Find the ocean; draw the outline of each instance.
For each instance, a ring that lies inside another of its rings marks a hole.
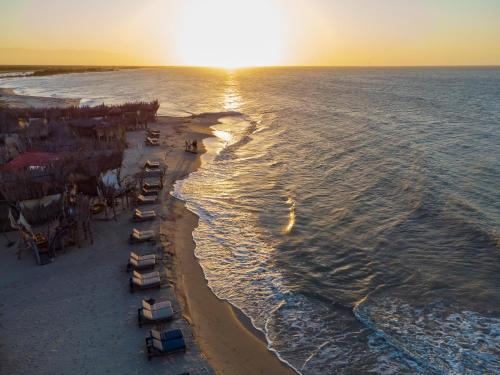
[[[160,99],[160,114],[185,115],[192,113],[233,111],[240,114],[224,118],[213,130],[216,138],[205,140],[208,151],[199,170],[176,184],[173,195],[185,201],[188,208],[201,218],[195,233],[196,251],[210,288],[221,298],[238,307],[267,338],[271,350],[302,374],[473,374],[500,373],[500,68],[266,68],[231,71],[190,68],[158,68],[40,77],[0,78],[0,87],[14,87],[18,93],[82,98],[82,104],[119,103],[126,101]]]

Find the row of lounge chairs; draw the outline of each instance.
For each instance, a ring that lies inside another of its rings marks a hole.
[[[161,330],[154,328],[149,331],[149,335],[145,339],[148,362],[155,356],[169,355],[186,351],[186,345],[182,331],[180,329],[168,330]],[[157,260],[154,254],[141,255],[131,252],[127,269],[134,269],[130,284],[131,291],[160,287],[161,280],[159,272],[155,271],[147,273],[140,273],[136,270],[155,266]],[[159,324],[172,321],[174,317],[174,312],[171,302],[167,300],[143,299],[140,307],[137,311],[137,322],[139,327],[149,324]]]
[[[156,254],[139,254],[135,252],[130,252],[126,270],[132,273],[129,282],[130,293],[146,289],[160,288],[162,281],[160,272],[153,270],[160,260]],[[167,330],[162,330],[155,328],[149,331],[149,335],[145,339],[148,361],[156,356],[167,355],[186,351],[186,344],[181,329]],[[159,324],[173,320],[174,314],[171,302],[167,300],[143,299],[141,305],[137,312],[137,318],[138,326],[141,327],[146,324]],[[137,198],[137,204],[152,204],[157,202],[159,193],[163,186],[161,182],[162,172],[160,168],[160,162],[147,160],[144,166],[144,177],[160,177],[160,182],[156,183],[146,182],[142,185],[141,193]],[[151,230],[141,230],[134,228],[130,236],[130,243],[141,243],[155,240],[155,232]],[[133,214],[132,221],[137,222],[156,220],[156,212],[152,210],[143,210],[136,208]],[[149,130],[145,142],[150,145],[158,145],[160,131]]]
[[[159,194],[163,186],[161,180],[163,173],[160,168],[160,162],[147,160],[144,166],[144,170],[143,175],[147,178],[160,178],[160,181],[156,182],[144,182],[140,193],[137,197],[136,203],[139,205],[144,205],[157,203]]]

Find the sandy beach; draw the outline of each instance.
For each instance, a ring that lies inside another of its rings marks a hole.
[[[5,106],[16,108],[27,108],[32,107],[36,108],[53,107],[68,107],[75,106],[79,105],[80,99],[70,99],[35,96],[20,95],[15,93],[14,89],[8,88],[0,88],[0,107]]]
[[[53,374],[58,373],[87,374],[136,374],[140,373],[177,374],[188,372],[192,374],[291,374],[295,373],[270,352],[264,339],[230,304],[217,298],[208,287],[201,268],[194,254],[193,230],[198,224],[198,217],[186,209],[184,204],[170,195],[173,182],[186,176],[200,166],[200,155],[186,153],[183,148],[185,138],[201,140],[211,135],[210,126],[216,122],[216,115],[193,118],[160,117],[151,127],[162,130],[161,145],[157,147],[143,147],[144,131],[139,131],[126,134],[129,147],[126,151],[122,167],[122,175],[130,175],[138,172],[147,159],[162,160],[168,167],[159,203],[154,207],[161,219],[151,223],[131,224],[132,207],[120,210],[116,221],[92,221],[94,244],[86,243],[80,248],[72,247],[58,257],[50,265],[37,266],[31,253],[24,251],[20,260],[16,259],[16,246],[7,247],[8,240],[15,240],[16,233],[12,232],[0,244],[0,271],[2,275],[0,289],[0,373],[21,374]],[[137,309],[142,298],[161,297],[172,301],[176,315],[174,321],[163,328],[181,328],[186,335],[187,353],[147,361],[144,342],[148,329],[136,327]],[[163,258],[161,272],[164,283],[159,291],[130,294],[128,290],[129,274],[124,270],[130,250],[145,253],[153,252]],[[153,245],[130,245],[127,240],[133,227],[157,230],[159,240]],[[39,104],[45,99],[36,98],[27,105]]]

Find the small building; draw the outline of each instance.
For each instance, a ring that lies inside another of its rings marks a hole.
[[[74,120],[69,123],[70,128],[75,132],[75,134],[81,137],[92,138],[99,141],[112,141],[125,142],[125,128],[119,121],[109,121],[102,118],[96,119],[95,118],[90,121],[86,120]]]

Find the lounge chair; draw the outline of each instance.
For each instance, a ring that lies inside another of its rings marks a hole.
[[[145,141],[145,144],[148,146],[159,146],[159,139],[151,138],[152,137],[147,137]]]
[[[141,205],[148,204],[153,204],[157,202],[158,198],[158,196],[157,195],[147,196],[140,194],[137,198],[137,204]]]
[[[161,281],[159,272],[155,271],[148,273],[140,273],[134,270],[132,276],[129,281],[129,287],[130,293],[134,293],[136,290],[140,290],[156,288],[161,288]]]
[[[159,169],[160,165],[160,162],[158,161],[153,161],[147,160],[144,166],[144,168],[157,169]]]
[[[171,302],[167,300],[157,301],[152,299],[148,300],[142,300],[142,307],[138,309],[138,324],[140,328],[143,324],[154,323],[159,323],[169,321],[173,319],[173,311],[172,307]]]
[[[138,209],[135,209],[134,214],[132,220],[136,222],[151,221],[156,219],[156,214],[154,210],[143,211]]]
[[[147,188],[143,187],[141,191],[141,194],[144,196],[154,196],[159,194],[159,189],[151,188]]]
[[[142,270],[150,268],[154,268],[156,262],[156,258],[155,254],[140,255],[134,252],[130,252],[129,261],[127,265],[127,271],[134,270]]]
[[[162,187],[161,179],[159,182],[153,182],[155,183],[148,182],[144,182],[143,187],[149,189],[162,189],[163,185]]]
[[[155,237],[155,232],[152,230],[144,230],[142,231],[135,228],[134,228],[131,233],[129,239],[130,243],[134,244],[135,243],[140,243],[144,242],[153,241]]]
[[[161,177],[162,175],[162,171],[159,169],[152,169],[147,167],[145,168],[144,169],[144,173],[145,177]]]
[[[168,331],[162,331],[162,332],[152,329],[154,330],[150,330],[150,336],[146,338],[146,345],[147,349],[148,361],[150,361],[152,357],[156,356],[167,355],[180,352],[186,352],[186,346],[182,332],[180,329],[176,329]]]
[[[96,203],[91,206],[91,214],[94,215],[100,214],[100,213],[105,211],[106,207],[106,205],[102,203]]]
[[[161,131],[156,129],[148,129],[146,133],[148,135],[146,136],[153,137],[159,137],[161,133]]]

